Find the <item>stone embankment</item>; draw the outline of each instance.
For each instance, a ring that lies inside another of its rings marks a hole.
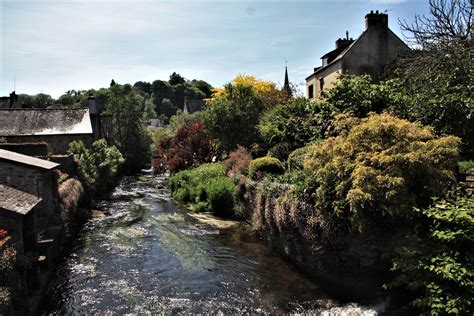
[[[390,279],[388,273],[394,250],[406,240],[404,236],[408,233],[407,226],[402,223],[392,223],[382,222],[371,225],[370,233],[361,233],[332,217],[326,216],[307,203],[291,198],[287,192],[269,193],[257,188],[246,188],[240,198],[244,206],[245,217],[250,221],[259,236],[263,239],[274,249],[299,268],[328,286],[327,291],[334,290],[341,299],[360,299],[373,298],[381,292],[383,283]]]

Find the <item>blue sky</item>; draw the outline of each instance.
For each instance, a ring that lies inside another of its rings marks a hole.
[[[240,72],[282,84],[285,63],[287,59],[290,79],[293,83],[302,83],[314,67],[320,65],[320,56],[334,48],[334,41],[349,31],[349,36],[357,38],[364,29],[364,16],[371,10],[388,10],[390,28],[403,39],[398,24],[398,18],[412,21],[415,14],[427,14],[429,1],[407,0],[326,1],[300,1],[284,2],[264,1],[250,2],[215,1],[211,2],[190,1],[14,1],[3,0],[1,6],[1,76],[0,95],[8,95],[13,89],[13,78],[16,77],[16,93],[47,93],[57,98],[67,90],[107,87],[112,78],[119,83],[132,83],[139,81],[166,80],[174,70],[188,79],[203,79],[215,86],[222,86]]]

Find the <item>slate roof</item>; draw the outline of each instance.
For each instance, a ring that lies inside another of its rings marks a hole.
[[[200,111],[204,109],[204,101],[202,100],[185,100],[183,112],[188,113],[194,113],[198,111]]]
[[[39,203],[42,199],[34,195],[18,190],[5,185],[0,184],[0,208],[23,215],[25,215]]]
[[[0,136],[21,136],[44,135],[84,134],[93,134],[88,108],[82,108],[80,109],[0,109]]]
[[[16,163],[28,165],[30,166],[48,170],[56,168],[61,165],[50,161],[29,156],[6,150],[0,149],[0,161],[5,160],[10,161]]]

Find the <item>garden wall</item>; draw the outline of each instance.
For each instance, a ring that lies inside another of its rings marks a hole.
[[[389,223],[375,224],[368,234],[362,234],[356,231],[352,231],[344,224],[328,217],[320,214],[310,204],[290,198],[289,194],[285,192],[268,194],[257,188],[246,187],[246,193],[241,195],[245,216],[255,228],[257,233],[269,245],[299,268],[320,281],[327,286],[327,291],[334,291],[341,299],[370,298],[383,291],[382,286],[390,277],[389,272],[390,262],[394,249],[404,241],[407,231],[401,224]]]

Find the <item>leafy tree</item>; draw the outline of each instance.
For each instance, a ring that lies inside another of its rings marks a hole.
[[[369,112],[382,113],[383,111],[394,107],[403,100],[401,96],[394,93],[393,88],[396,83],[390,82],[375,83],[370,75],[353,76],[343,75],[340,78],[336,86],[331,89],[324,91],[322,97],[328,104],[331,111],[342,113],[346,113],[358,117],[365,117]]]
[[[473,75],[473,57],[472,20],[473,6],[466,0],[455,1],[437,0],[430,0],[430,16],[416,16],[413,23],[401,22],[401,26],[409,40],[413,40],[417,48],[402,57],[394,67],[394,77],[400,77],[399,92],[408,96],[405,106],[398,110],[397,114],[413,120],[432,125],[438,134],[452,134],[460,137],[463,142],[462,153],[467,158],[474,157]]]
[[[152,85],[148,82],[138,81],[132,86],[135,88],[139,91],[146,94],[150,94],[152,91]]]
[[[258,123],[263,106],[261,100],[256,97],[251,87],[240,85],[235,85],[227,84],[223,95],[213,100],[202,113],[202,117],[204,125],[212,137],[217,141],[218,149],[224,152],[229,152],[235,149],[240,145],[248,148],[259,141]]]
[[[93,143],[90,150],[85,147],[82,141],[74,141],[69,146],[68,152],[73,154],[75,163],[76,163],[79,179],[88,192],[93,195],[99,195],[107,193],[115,184],[121,167],[124,162],[122,155],[118,149],[114,146],[108,146],[106,141],[103,138]]]
[[[213,88],[210,84],[205,81],[201,80],[192,80],[191,84],[198,89],[203,93],[205,98],[209,98],[212,96],[212,92]]]
[[[168,83],[173,86],[174,85],[181,84],[185,83],[186,80],[180,75],[175,72],[173,72],[170,76]]]
[[[22,103],[30,107],[35,108],[46,108],[49,106],[53,105],[54,101],[54,100],[50,95],[42,93],[41,93],[34,95],[20,94],[19,97]]]
[[[392,270],[399,273],[390,286],[395,287],[403,287],[413,292],[416,298],[412,301],[412,305],[419,308],[426,314],[437,315],[451,314],[460,315],[472,315],[474,311],[474,256],[472,252],[474,245],[474,200],[464,197],[453,200],[435,201],[434,205],[426,209],[416,209],[416,211],[428,225],[428,229],[421,231],[419,235],[411,236],[412,243],[399,250],[399,255],[393,262]]]
[[[428,205],[432,196],[440,196],[454,179],[454,171],[460,143],[459,138],[452,136],[436,138],[430,129],[386,114],[372,114],[363,119],[339,115],[336,128],[339,133],[338,137],[330,137],[320,144],[312,145],[305,156],[304,169],[312,174],[317,187],[313,195],[315,205],[317,209],[348,219],[357,228],[363,231],[374,218],[409,218],[413,215],[411,211],[413,207],[424,207]]]
[[[325,118],[331,114],[323,107],[327,104],[323,102],[312,102],[304,98],[297,98],[291,100],[287,103],[280,104],[267,111],[263,114],[258,127],[263,139],[271,149],[272,156],[275,156],[280,159],[285,160],[290,153],[297,148],[302,147],[314,140],[324,137]]]
[[[171,117],[177,113],[178,109],[169,99],[165,98],[164,100],[163,98],[161,105],[159,109],[159,113],[164,115],[165,116],[167,120]]]
[[[115,143],[126,158],[125,167],[128,172],[135,172],[146,166],[150,162],[151,156],[151,136],[146,126],[143,113],[141,109],[142,98],[133,91],[130,85],[116,85],[110,88],[111,94],[106,107],[107,111],[113,115],[113,136]]]
[[[192,166],[201,164],[206,162],[210,162],[214,153],[214,148],[211,140],[208,134],[205,130],[199,117],[194,115],[194,119],[183,123],[183,125],[179,127],[174,135],[169,134],[161,135],[161,136],[157,143],[158,158],[156,164],[165,162],[170,172],[173,173],[188,168]]]
[[[277,88],[275,84],[271,82],[257,79],[253,76],[247,75],[237,75],[229,85],[235,86],[239,86],[246,87],[252,90],[254,94],[262,103],[266,108],[270,108],[278,104],[286,102],[287,98],[286,94]],[[228,88],[224,87],[225,88],[218,88],[214,89],[212,98],[208,101],[211,104],[227,97]]]

